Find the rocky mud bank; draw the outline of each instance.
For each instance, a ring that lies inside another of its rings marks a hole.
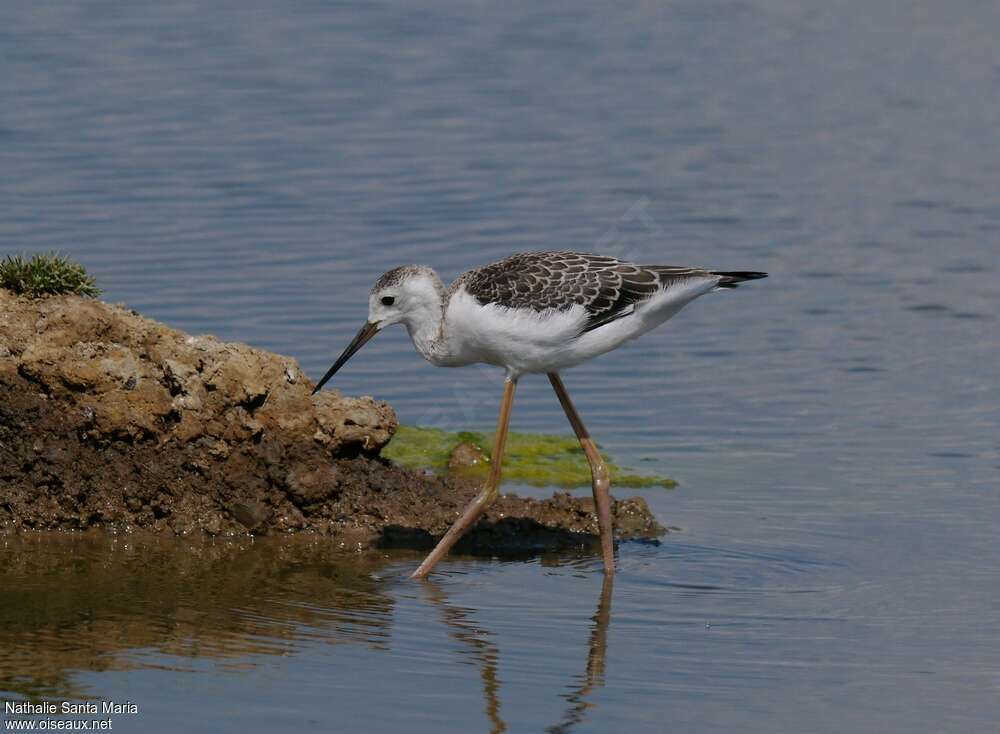
[[[442,534],[476,491],[472,483],[394,466],[378,455],[398,428],[391,406],[370,397],[348,397],[331,390],[312,397],[312,384],[293,359],[209,336],[192,336],[159,324],[126,308],[72,295],[29,300],[0,289],[0,529],[137,529],[210,535],[310,531],[327,534],[346,549],[395,544],[423,547]],[[593,542],[597,530],[592,501],[560,493],[545,501],[505,495],[463,543],[466,550],[485,553]],[[615,522],[621,538],[655,538],[663,532],[640,497],[615,502]]]

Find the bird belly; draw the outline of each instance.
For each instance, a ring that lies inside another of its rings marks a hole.
[[[631,340],[636,338],[660,325],[674,316],[686,305],[700,296],[711,291],[717,282],[713,279],[692,279],[682,284],[674,284],[670,288],[661,291],[647,301],[637,304],[633,313],[583,334],[576,340],[573,356],[575,360],[562,365],[567,367],[576,365],[612,350]]]
[[[449,363],[454,365],[480,362],[504,367],[512,374],[551,371],[551,365],[559,362],[586,321],[586,312],[581,305],[564,311],[537,312],[530,309],[513,309],[493,304],[480,304],[474,297],[460,291],[452,298],[446,313],[444,331]]]
[[[614,349],[663,323],[674,315],[693,299],[711,290],[715,283],[709,280],[694,280],[688,285],[676,285],[637,305],[633,313],[590,331],[584,331],[589,313],[581,306],[575,305],[568,309],[539,312],[528,309],[512,309],[492,304],[483,305],[467,293],[459,292],[451,299],[445,318],[444,333],[448,347],[438,364],[445,366],[456,366],[479,362],[505,367],[511,374],[555,372],[576,365]]]

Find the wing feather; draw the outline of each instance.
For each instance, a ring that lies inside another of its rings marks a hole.
[[[534,252],[517,254],[503,260],[465,274],[452,285],[452,290],[462,286],[482,304],[494,304],[508,308],[527,308],[540,312],[551,310],[565,310],[579,304],[587,310],[588,318],[580,333],[593,330],[631,314],[637,306],[677,281],[694,277],[711,276],[706,270],[665,266],[644,266],[622,261],[612,257],[570,252]]]

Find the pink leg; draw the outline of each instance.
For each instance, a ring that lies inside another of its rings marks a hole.
[[[597,512],[605,574],[614,575],[613,532],[610,499],[610,478],[608,470],[601,455],[574,407],[558,373],[547,373],[551,383],[581,445],[591,467],[593,495]]]
[[[475,523],[483,513],[499,496],[502,460],[508,431],[512,404],[517,381],[508,378],[505,382],[504,390],[492,456],[492,462],[489,476],[481,492],[469,505],[410,578],[425,578],[438,562],[445,556],[454,545]]]

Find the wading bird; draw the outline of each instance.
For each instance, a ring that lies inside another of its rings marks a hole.
[[[403,323],[417,351],[435,366],[456,367],[480,362],[503,367],[506,372],[489,476],[483,488],[413,574],[413,578],[424,578],[499,495],[502,459],[517,380],[526,373],[546,373],[590,464],[605,573],[614,574],[613,539],[608,471],[595,444],[581,420],[559,376],[559,371],[607,352],[663,323],[695,298],[715,290],[732,288],[744,281],[766,277],[763,272],[719,272],[696,268],[633,264],[611,257],[571,252],[519,253],[481,268],[467,271],[446,288],[432,268],[410,265],[395,268],[380,276],[369,293],[369,319],[314,389],[314,394],[366,343],[385,326]]]

